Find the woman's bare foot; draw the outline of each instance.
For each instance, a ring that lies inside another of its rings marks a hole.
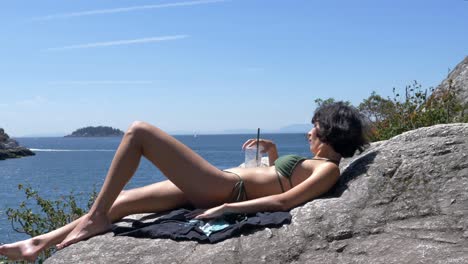
[[[25,260],[33,263],[39,254],[43,249],[45,244],[39,239],[32,238],[29,239],[10,244],[7,244],[0,246],[0,255],[6,256],[9,260]]]
[[[91,237],[105,232],[111,229],[111,222],[108,217],[102,214],[94,214],[92,215],[88,213],[87,215],[83,216],[82,220],[78,224],[67,236],[60,244],[56,245],[57,249],[62,249],[73,244]]]

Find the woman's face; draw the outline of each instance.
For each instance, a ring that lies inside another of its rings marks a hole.
[[[308,139],[310,147],[310,151],[314,154],[315,154],[318,152],[320,144],[322,143],[318,137],[317,136],[317,130],[320,128],[318,123],[316,121],[313,125],[312,129],[308,132]]]

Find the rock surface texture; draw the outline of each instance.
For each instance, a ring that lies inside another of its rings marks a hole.
[[[10,158],[15,158],[27,156],[36,155],[32,151],[26,148],[19,146],[18,142],[15,140],[10,138],[4,131],[4,129],[0,128],[0,160],[2,160]]]
[[[463,105],[468,106],[468,55],[464,60],[457,65],[450,73],[446,79],[437,87],[435,92],[436,94],[446,90],[450,87],[458,92],[458,97],[460,101]]]
[[[468,124],[449,124],[424,128],[404,133],[389,140],[375,143],[361,155],[345,160],[341,163],[342,175],[339,182],[327,195],[292,210],[292,223],[277,229],[267,229],[247,234],[212,245],[193,242],[177,242],[167,239],[138,239],[127,237],[114,237],[110,233],[78,243],[56,253],[46,263],[243,263],[380,263],[468,263]]]

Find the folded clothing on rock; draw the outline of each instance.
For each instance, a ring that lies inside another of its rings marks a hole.
[[[195,220],[186,217],[186,215],[193,211],[186,209],[177,209],[151,222],[144,222],[136,220],[133,222],[131,227],[125,227],[114,225],[112,230],[116,236],[128,236],[140,238],[170,238],[174,240],[194,240],[206,243],[216,243],[226,239],[240,234],[243,232],[250,231],[267,227],[279,227],[285,224],[289,224],[292,218],[290,212],[261,212],[254,214],[236,214],[230,213],[218,218],[209,220]]]

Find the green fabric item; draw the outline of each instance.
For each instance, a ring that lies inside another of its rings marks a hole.
[[[275,168],[277,173],[278,179],[282,192],[285,192],[284,187],[281,180],[280,175],[287,178],[289,182],[290,186],[292,189],[292,185],[291,176],[295,168],[301,161],[306,160],[306,159],[307,158],[296,155],[286,155],[279,158],[275,161]]]
[[[290,178],[295,168],[301,161],[306,160],[306,159],[307,158],[296,155],[286,155],[279,158],[275,161],[275,168],[278,173],[282,176],[287,177],[285,178]]]

